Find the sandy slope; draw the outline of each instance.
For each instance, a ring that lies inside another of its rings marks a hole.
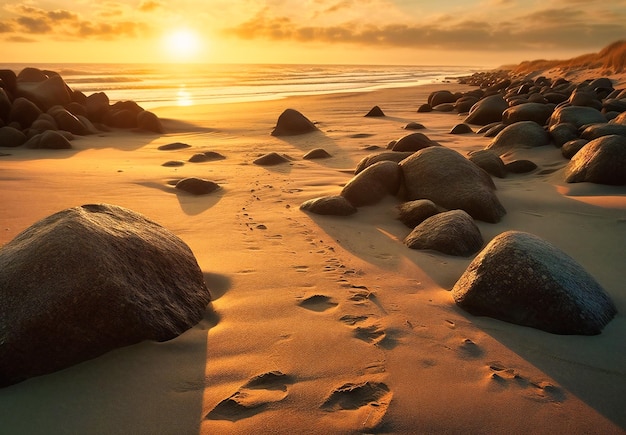
[[[623,285],[626,250],[626,188],[562,183],[565,161],[552,145],[506,157],[529,158],[541,166],[535,173],[494,180],[508,213],[499,224],[478,223],[486,241],[508,229],[527,230],[552,242],[581,263],[607,289],[621,312],[598,337],[560,336],[467,314],[455,306],[449,290],[471,260],[410,250],[401,243],[410,230],[396,220],[394,197],[347,218],[308,215],[297,208],[305,199],[338,193],[369,145],[382,146],[408,132],[401,128],[411,120],[425,124],[427,136],[464,153],[484,147],[489,139],[476,135],[448,135],[450,128],[463,119],[453,114],[414,112],[433,89],[467,89],[457,84],[443,84],[359,94],[318,96],[257,103],[162,109],[156,112],[167,120],[167,136],[110,133],[77,139],[71,151],[2,150],[13,155],[0,158],[0,244],[6,243],[35,221],[64,208],[92,202],[108,202],[133,209],[168,227],[192,247],[214,296],[215,318],[210,317],[177,339],[164,343],[144,343],[115,351],[88,362],[0,390],[0,423],[8,433],[129,433],[162,434],[388,432],[393,433],[625,433],[626,423],[622,400],[626,395],[626,291]],[[318,124],[322,132],[287,138],[269,136],[279,114],[287,107],[296,108]],[[218,182],[222,189],[204,198],[177,194],[167,182],[194,175]],[[225,160],[168,168],[160,165],[169,160],[186,160],[196,151],[222,152]],[[258,167],[251,162],[266,152],[286,153],[293,161],[274,167]],[[302,160],[303,153],[320,146],[334,156],[326,160]],[[186,142],[194,147],[183,151],[158,151],[157,146],[176,141]],[[387,118],[363,118],[372,105],[380,105]]]

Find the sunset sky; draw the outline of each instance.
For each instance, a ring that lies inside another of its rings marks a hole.
[[[0,45],[3,62],[151,62],[248,63],[336,63],[347,64],[499,65],[537,58],[560,59],[597,51],[615,40],[626,39],[626,1],[554,0],[527,1],[495,0],[180,0],[173,1],[157,0],[26,0],[21,2],[9,0],[0,7]]]

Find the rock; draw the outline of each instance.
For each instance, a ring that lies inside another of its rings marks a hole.
[[[120,110],[110,111],[105,118],[105,123],[110,126],[114,128],[126,129],[135,128],[138,126],[137,119],[137,114],[129,109],[124,109]]]
[[[574,125],[570,123],[559,123],[553,125],[549,127],[549,134],[556,147],[560,148],[567,142],[578,138],[578,128]]]
[[[264,166],[271,166],[281,164],[289,161],[289,159],[284,156],[274,152],[272,152],[259,157],[252,162],[257,165]]]
[[[208,157],[203,153],[195,153],[197,154],[193,154],[188,160],[190,162],[195,163],[199,163],[208,161]]]
[[[398,206],[398,219],[408,227],[412,229],[423,222],[426,219],[438,213],[440,213],[446,210],[439,207],[430,200],[423,199],[421,200],[415,200],[406,202]]]
[[[602,104],[600,100],[596,94],[592,91],[587,90],[583,89],[575,89],[570,96],[568,101],[571,106],[586,106],[591,107],[598,110],[602,110]]]
[[[11,111],[12,103],[9,97],[4,89],[0,87],[0,120],[5,122],[9,122],[10,115]]]
[[[626,185],[626,136],[611,135],[598,138],[591,141],[583,147],[572,158],[565,170],[565,178],[567,183],[586,182],[611,185]]]
[[[174,338],[200,321],[205,313],[210,297],[203,275],[189,247],[175,235],[156,223],[135,212],[113,205],[100,204],[82,206],[61,211],[34,224],[0,249],[0,329],[2,336],[0,347],[0,385],[6,386],[34,376],[49,373],[98,356],[113,349],[147,340],[165,341]]]
[[[371,154],[363,158],[357,165],[355,170],[355,174],[358,174],[366,168],[378,162],[383,161],[392,161],[398,163],[414,153],[410,151],[408,152],[402,152],[388,151],[384,152],[375,154]]]
[[[17,94],[28,99],[37,105],[42,111],[46,111],[50,108],[56,105],[68,105],[71,101],[70,93],[67,86],[62,78],[58,75],[54,75],[42,81],[27,81],[20,78],[17,84]]]
[[[505,165],[499,155],[493,151],[489,150],[479,150],[469,154],[469,160],[490,174],[499,178],[505,178],[507,171]]]
[[[8,94],[15,95],[17,90],[17,76],[13,70],[5,69],[0,69],[0,81],[4,84],[4,88]]]
[[[626,112],[623,112],[613,119],[612,118],[611,123],[617,124],[626,125]]]
[[[469,256],[479,251],[483,244],[482,236],[472,217],[463,210],[452,210],[431,216],[425,220],[420,224],[405,238],[404,243],[410,248],[424,250],[434,250],[448,255],[461,256]]]
[[[420,105],[417,110],[417,113],[425,113],[432,112],[432,107],[428,104],[425,103],[425,104]]]
[[[177,142],[173,142],[175,143],[171,143],[159,146],[157,149],[160,150],[177,150],[189,148],[192,146],[190,145],[185,143]]]
[[[12,127],[6,126],[0,128],[0,147],[17,147],[23,145],[27,140],[26,135],[21,131]]]
[[[286,109],[279,117],[275,128],[271,133],[272,136],[286,136],[303,134],[318,130],[316,126],[311,121],[298,111],[293,109]]]
[[[433,111],[444,112],[451,112],[455,110],[455,105],[452,103],[445,103],[434,106],[432,107]]]
[[[205,155],[208,161],[209,161],[223,160],[227,158],[223,155],[217,152],[211,151],[205,151],[203,154]]]
[[[619,124],[613,123],[606,123],[602,124],[594,124],[589,126],[583,130],[580,136],[583,139],[591,140],[596,139],[603,136],[614,135],[626,136],[626,125]]]
[[[430,107],[434,107],[442,104],[449,103],[455,103],[458,97],[451,92],[447,90],[442,90],[440,91],[436,91],[431,93],[428,98],[427,101]]]
[[[425,127],[423,124],[415,122],[409,122],[409,123],[405,125],[404,129],[409,130],[414,130],[425,129]]]
[[[155,133],[162,134],[165,132],[160,120],[157,115],[152,112],[144,110],[138,113],[136,117],[137,123],[137,127],[142,130]]]
[[[175,188],[195,195],[204,195],[212,192],[220,188],[217,183],[205,179],[194,177],[189,177],[180,180],[176,183]]]
[[[385,115],[381,108],[379,106],[375,106],[364,116],[367,117],[384,117]]]
[[[450,134],[462,134],[473,133],[473,132],[472,128],[468,125],[463,123],[456,125],[451,129]]]
[[[13,102],[9,117],[9,122],[17,122],[21,127],[23,129],[29,128],[42,112],[36,104],[23,97],[18,97]]]
[[[495,125],[489,129],[484,133],[484,137],[494,137],[498,135],[503,129],[507,127],[508,126],[502,123],[497,123],[497,125]]]
[[[381,161],[370,166],[352,178],[344,187],[341,192],[341,196],[345,197],[350,203],[356,207],[375,204],[388,195],[396,195],[400,187],[401,179],[401,172],[400,168],[396,162],[388,161]]]
[[[544,126],[554,111],[554,107],[550,105],[538,103],[529,103],[531,102],[510,107],[503,112],[502,122],[507,125],[523,121],[531,121],[535,122],[541,126]]]
[[[72,145],[65,135],[57,131],[51,130],[47,130],[30,138],[25,144],[25,148],[36,149],[71,149]]]
[[[485,316],[558,334],[580,334],[589,335],[598,334],[617,312],[615,305],[597,282],[574,260],[556,247],[534,235],[516,231],[509,231],[496,236],[474,259],[451,290],[456,304],[473,315]]]
[[[316,148],[306,153],[303,157],[304,160],[323,159],[332,157],[327,151],[321,148]]]
[[[99,92],[90,95],[86,97],[85,108],[86,108],[87,116],[92,122],[103,122],[105,117],[110,109],[108,96],[103,92]]]
[[[424,148],[434,146],[438,146],[438,143],[429,139],[424,133],[415,132],[404,136],[397,140],[391,149],[398,152],[401,151],[417,151]]]
[[[47,75],[41,70],[37,68],[31,67],[26,67],[19,72],[17,76],[17,82],[42,82],[48,79],[48,75]]]
[[[576,139],[567,142],[562,146],[561,150],[562,154],[566,159],[570,159],[587,144],[590,140],[582,139]]]
[[[550,137],[543,127],[532,121],[522,121],[507,126],[498,134],[486,148],[497,152],[501,154],[517,148],[529,148],[547,145],[550,143]]]
[[[184,166],[185,162],[181,160],[170,160],[165,162],[160,166],[167,167],[179,167]]]
[[[512,173],[518,174],[527,173],[531,172],[537,169],[537,165],[533,162],[529,160],[523,159],[518,159],[505,164],[505,168],[507,172]]]
[[[483,170],[454,150],[440,146],[426,148],[417,152],[400,162],[400,166],[404,176],[404,195],[407,200],[428,199],[439,205],[448,209],[462,209],[469,213],[473,218],[493,223],[498,222],[506,212],[494,192],[495,186],[490,176]]]
[[[556,124],[563,123],[572,123],[577,129],[584,125],[596,123],[603,123],[607,122],[606,117],[598,110],[592,107],[574,106],[564,106],[556,109],[551,116],[549,122],[550,127]]]
[[[81,135],[85,135],[90,133],[84,124],[75,116],[61,106],[55,106],[48,111],[49,114],[52,115],[59,129],[62,130],[68,131],[74,134]]]
[[[466,113],[470,111],[472,106],[478,102],[479,98],[475,96],[465,96],[460,98],[454,102],[454,109],[457,113],[461,114],[462,113]]]
[[[325,197],[316,198],[306,201],[300,205],[300,209],[311,212],[316,214],[325,215],[347,216],[357,212],[357,208],[352,205],[344,196],[329,196]]]
[[[497,94],[486,97],[477,102],[470,110],[469,115],[465,118],[464,122],[469,124],[484,125],[494,122],[501,122],[503,112],[508,108],[508,104],[501,95]]]

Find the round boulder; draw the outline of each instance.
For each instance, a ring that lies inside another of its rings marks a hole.
[[[497,94],[495,95],[488,96],[482,99],[472,106],[468,115],[464,121],[465,123],[479,125],[485,125],[494,122],[501,122],[503,112],[508,108],[508,104],[501,95]]]
[[[499,178],[505,178],[507,172],[505,165],[499,155],[493,151],[489,150],[479,150],[469,154],[469,160],[490,174]]]
[[[591,141],[582,147],[572,158],[565,170],[565,175],[567,183],[586,182],[611,185],[626,185],[626,136],[610,135],[598,138]]]
[[[378,162],[383,161],[392,161],[398,163],[414,153],[412,152],[402,152],[389,151],[376,154],[372,154],[365,157],[358,163],[355,170],[355,174],[359,173],[368,167]]]
[[[143,110],[137,114],[137,127],[142,130],[155,133],[162,134],[164,133],[164,129],[159,118],[152,112]]]
[[[617,312],[615,305],[599,284],[572,258],[546,241],[532,234],[516,231],[509,231],[496,236],[474,259],[451,290],[456,304],[473,315],[485,316],[558,334],[578,334],[589,335],[598,334]]]
[[[415,227],[411,233],[405,238],[404,242],[409,248],[423,250],[434,250],[448,255],[459,256],[468,256],[477,252],[483,246],[483,240],[480,231],[471,216],[462,210],[452,210],[431,216]]]
[[[0,147],[17,147],[23,145],[27,140],[26,135],[21,131],[12,127],[6,126],[0,128]]]
[[[9,122],[16,122],[24,129],[30,127],[35,120],[43,113],[36,104],[23,97],[18,97],[13,102],[9,117]]]
[[[546,130],[541,126],[535,122],[531,121],[522,121],[507,126],[498,134],[486,148],[497,152],[501,154],[517,148],[529,148],[547,145],[550,143],[550,138]]]
[[[6,386],[34,376],[49,373],[98,356],[113,349],[148,340],[164,341],[174,338],[200,321],[205,314],[210,297],[203,275],[192,252],[182,240],[158,224],[135,212],[114,205],[98,204],[71,208],[52,215],[29,227],[0,249],[0,330],[3,334],[0,349],[0,386]]]
[[[407,200],[428,199],[439,205],[448,209],[463,209],[476,219],[494,223],[507,213],[495,194],[495,186],[492,179],[486,172],[454,150],[442,146],[426,148],[417,152],[400,162],[404,180],[403,193]]]
[[[584,125],[598,123],[606,123],[607,121],[606,117],[598,110],[592,107],[578,106],[564,106],[556,109],[551,116],[549,120],[549,126],[561,123],[572,123],[577,129]]]
[[[321,197],[308,200],[301,204],[300,209],[306,211],[317,214],[324,215],[347,216],[357,212],[357,208],[352,205],[344,196],[329,196],[327,197]]]
[[[547,121],[550,117],[554,109],[554,106],[538,103],[530,103],[530,102],[513,106],[505,110],[502,117],[502,122],[507,125],[522,121],[531,121],[535,122],[541,126],[545,125]]]
[[[176,183],[175,188],[195,195],[204,195],[212,192],[220,188],[217,183],[205,179],[194,177],[189,177],[180,180]]]
[[[341,196],[345,197],[350,203],[356,207],[375,204],[388,195],[396,195],[400,187],[401,181],[401,171],[398,163],[391,161],[381,161],[370,166],[352,178],[342,189]]]
[[[436,146],[440,145],[437,142],[433,141],[424,134],[419,132],[414,132],[416,133],[411,133],[402,137],[396,141],[391,148],[392,150],[397,152],[402,151],[417,151],[427,147]]]

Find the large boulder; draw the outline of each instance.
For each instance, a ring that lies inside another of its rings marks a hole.
[[[18,79],[17,86],[17,94],[34,102],[42,111],[46,111],[50,108],[56,105],[65,105],[71,102],[71,98],[69,89],[60,75],[53,75],[42,81],[29,81],[22,79]]]
[[[479,101],[471,108],[469,113],[464,122],[469,124],[482,125],[486,125],[493,122],[498,122],[502,121],[502,113],[508,108],[508,104],[501,95],[497,94],[495,95],[487,96]]]
[[[626,185],[626,136],[612,135],[600,137],[591,141],[582,147],[572,158],[565,171],[565,175],[567,183],[584,182],[612,185]]]
[[[23,97],[18,97],[13,102],[9,116],[9,122],[17,122],[21,127],[23,129],[30,127],[35,120],[43,113],[35,103]]]
[[[272,136],[283,136],[298,135],[316,131],[319,129],[306,117],[298,111],[293,109],[287,109],[282,112],[277,121],[277,123],[274,129],[271,133]]]
[[[396,195],[400,187],[402,174],[398,163],[391,161],[382,161],[368,167],[363,171],[353,177],[342,189],[341,196],[345,197],[350,203],[356,207],[375,204],[388,195]]]
[[[617,312],[615,305],[599,284],[576,261],[548,242],[532,234],[515,231],[508,231],[497,236],[479,253],[453,287],[452,294],[456,303],[471,314],[496,318],[504,321],[527,326],[558,334],[580,334],[589,335],[598,334]]]
[[[490,174],[499,178],[506,178],[507,170],[504,163],[500,157],[496,152],[489,150],[480,150],[469,153],[469,160]]]
[[[0,147],[17,147],[23,145],[27,140],[27,136],[21,131],[9,126],[0,127]]]
[[[434,250],[448,255],[459,256],[468,256],[477,252],[483,246],[483,240],[479,229],[469,214],[462,210],[452,210],[445,212],[436,214],[428,218],[414,228],[412,232],[405,238],[404,242],[409,248],[423,250]]]
[[[550,117],[554,110],[554,106],[538,103],[533,103],[529,102],[510,107],[503,112],[502,120],[504,124],[511,124],[522,121],[531,121],[535,122],[541,126],[545,125],[547,121]]]
[[[582,139],[591,140],[596,139],[603,136],[614,135],[626,136],[626,125],[613,123],[606,123],[604,124],[595,124],[591,125],[584,129],[580,136]]]
[[[531,121],[522,121],[507,126],[499,133],[495,137],[486,148],[487,149],[502,154],[517,148],[529,148],[547,145],[550,143],[550,136],[544,128],[535,122]]]
[[[459,209],[464,210],[476,219],[494,223],[507,213],[495,194],[495,186],[492,179],[486,172],[454,150],[440,146],[426,148],[417,152],[400,162],[404,178],[404,185],[401,191],[407,200],[428,199],[440,206],[449,209]]]
[[[575,125],[577,129],[584,125],[598,123],[607,123],[607,118],[600,111],[595,108],[583,106],[563,106],[556,109],[551,116],[549,120],[549,126],[550,126],[562,123],[569,123]]]
[[[49,373],[98,356],[110,350],[147,340],[165,341],[174,338],[197,323],[204,316],[210,297],[203,275],[192,252],[182,240],[160,225],[133,211],[112,205],[98,204],[67,209],[52,215],[29,227],[0,249],[0,386],[6,386],[34,376]]]

